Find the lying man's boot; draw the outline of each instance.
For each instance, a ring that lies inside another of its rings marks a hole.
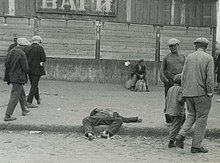
[[[92,133],[88,133],[87,136],[90,141],[93,141],[91,140],[95,139],[95,137]]]
[[[105,130],[101,133],[101,137],[104,138],[108,139],[109,138],[113,136],[112,134]]]
[[[101,134],[101,137],[104,138],[109,138],[109,133],[108,135],[107,131],[104,130]]]
[[[177,146],[182,149],[184,148],[184,143],[185,137],[181,135],[177,135],[176,140],[175,138],[176,142],[176,146]]]
[[[206,148],[202,147],[199,148],[191,147],[191,152],[194,153],[208,153],[208,150]]]
[[[168,144],[168,147],[171,148],[176,147],[176,146],[173,140],[170,140]]]

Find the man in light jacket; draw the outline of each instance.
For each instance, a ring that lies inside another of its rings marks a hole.
[[[181,148],[184,148],[184,141],[186,134],[191,128],[195,124],[194,134],[192,142],[191,151],[193,153],[206,153],[209,151],[202,146],[202,141],[204,137],[206,125],[207,125],[207,121],[212,102],[212,98],[214,89],[214,62],[213,57],[209,54],[205,52],[207,48],[209,42],[206,38],[198,38],[194,41],[196,52],[189,54],[184,65],[182,76],[182,93],[186,100],[187,106],[188,115],[186,120],[182,128],[176,138],[176,145]]]

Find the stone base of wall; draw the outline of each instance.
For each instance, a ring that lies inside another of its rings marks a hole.
[[[106,60],[84,59],[68,59],[52,58],[48,58],[44,65],[46,72],[46,76],[43,76],[43,79],[57,80],[76,81],[89,82],[112,83],[122,84],[130,78],[131,71],[133,70],[133,66],[138,62],[136,61],[130,61],[130,66],[125,66],[126,61],[118,60]],[[146,66],[149,85],[156,85],[160,84],[158,77],[158,69],[159,65],[153,61],[146,61],[145,64]],[[5,71],[4,63],[5,57],[0,57],[0,78],[4,78],[4,69]]]

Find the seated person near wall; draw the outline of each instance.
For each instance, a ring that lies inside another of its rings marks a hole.
[[[140,119],[137,117],[124,117],[120,115],[116,112],[114,112],[107,108],[106,109],[96,108],[89,114],[91,115],[83,119],[83,125],[85,132],[85,136],[88,137],[89,140],[93,140],[95,137],[95,133],[93,132],[93,128],[94,126],[105,125],[110,125],[101,133],[101,137],[106,138],[112,137],[115,133],[116,134],[119,129],[123,123],[123,122],[127,123],[136,122],[142,122],[142,119]]]
[[[148,84],[146,74],[146,66],[144,64],[144,60],[142,59],[140,60],[139,60],[137,64],[134,67],[134,69],[131,74],[132,79],[131,90],[132,91],[136,90],[135,89],[135,85],[138,80],[143,79],[144,79],[146,86],[146,91],[149,92]]]

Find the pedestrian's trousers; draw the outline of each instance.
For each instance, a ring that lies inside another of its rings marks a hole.
[[[169,88],[173,86],[173,84],[169,82],[170,83],[164,83],[164,88],[165,88],[164,92],[165,96],[165,105],[164,114],[166,111],[166,99]],[[172,116],[171,116],[167,114],[165,114],[165,119],[166,123],[172,123]]]
[[[38,84],[41,76],[33,75],[29,74],[29,78],[31,86],[27,100],[28,103],[32,103],[33,101],[34,96],[36,98],[34,99],[38,99],[40,98],[39,95],[39,91]]]
[[[195,123],[194,135],[193,136],[192,143],[192,147],[199,148],[201,147],[202,141],[204,137],[206,125],[207,125],[207,121],[210,109],[211,109],[211,106],[212,98],[206,95],[202,96],[194,97],[186,97],[187,108],[188,114],[185,123],[184,123],[182,128],[179,133],[181,135],[185,137],[188,131],[190,130],[194,123]]]
[[[172,125],[170,126],[169,139],[169,140],[173,140],[174,141],[181,128],[182,122],[183,120],[183,116],[171,116],[172,118]]]
[[[82,124],[83,122],[83,126],[85,130],[85,135],[89,134],[87,133],[93,133],[94,135],[93,128],[94,126],[103,125],[109,125],[106,130],[108,132],[112,135],[113,135],[118,131],[121,126],[123,122],[123,119],[120,117],[104,117],[102,118],[90,116],[85,118],[84,117]]]
[[[18,102],[19,101],[22,111],[24,111],[27,109],[25,108],[26,102],[26,97],[24,89],[22,84],[16,83],[12,83],[12,88],[9,102],[7,108],[5,115],[8,116],[12,115],[16,106]]]

